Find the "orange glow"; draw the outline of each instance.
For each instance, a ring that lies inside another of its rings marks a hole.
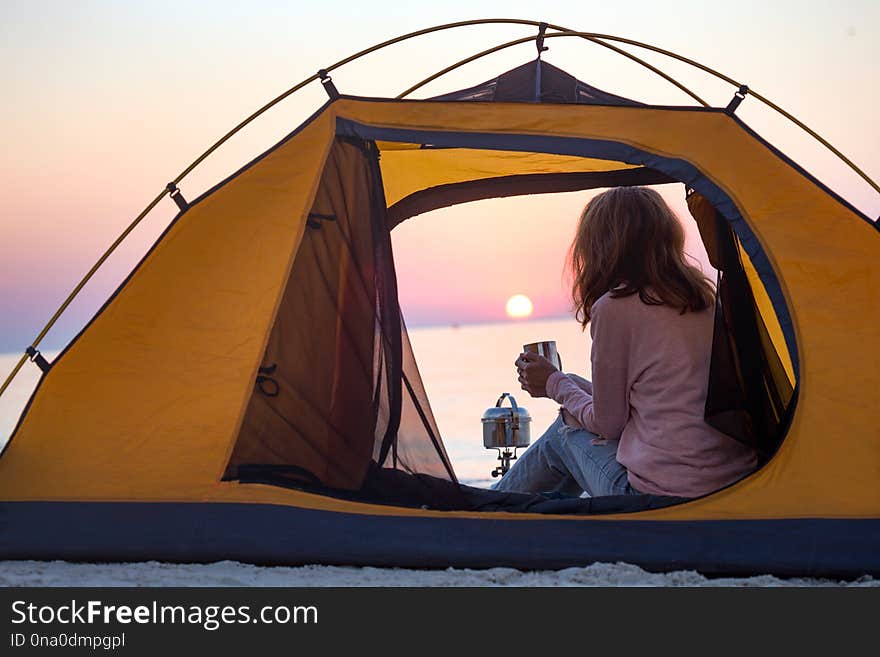
[[[526,296],[521,294],[517,294],[509,298],[506,304],[506,312],[509,318],[526,318],[532,315],[534,309],[532,301]]]
[[[0,198],[0,351],[18,352],[29,344],[81,277],[154,196],[191,161],[246,116],[318,68],[386,38],[449,21],[457,10],[423,3],[396,19],[345,0],[320,14],[333,20],[333,35],[307,30],[290,40],[290,25],[307,24],[317,15],[307,3],[273,3],[270,11],[245,13],[234,3],[215,3],[208,22],[196,3],[176,3],[177,20],[169,23],[159,11],[143,11],[139,3],[113,3],[114,11],[97,11],[91,3],[55,3],[49,12],[42,3],[5,3],[0,76],[7,100],[0,108],[4,140]],[[770,2],[739,13],[720,3],[703,3],[700,18],[725,27],[703,39],[660,4],[640,0],[625,7],[595,3],[589,21],[622,36],[638,36],[748,81],[808,123],[877,180],[880,140],[875,117],[880,87],[868,84],[878,48],[867,27],[880,21],[880,3],[862,3],[841,13],[833,3],[811,8],[809,21],[794,21]],[[535,305],[530,320],[570,316],[571,298],[566,256],[584,205],[598,189],[573,192],[491,199],[436,210],[398,225],[392,233],[400,302],[409,327],[510,320],[503,302],[516,290],[527,291]],[[514,37],[517,27],[487,26],[444,31],[403,42],[333,70],[335,85],[346,94],[391,98],[427,75],[478,51],[482,42],[500,43]],[[190,202],[280,140],[328,100],[324,88],[314,80],[232,138],[180,182],[181,191]],[[547,60],[589,84],[640,101],[665,105],[691,104],[691,99],[657,75],[605,49],[585,46],[581,39],[551,39]],[[807,134],[750,99],[736,112],[753,130],[873,218],[880,212],[877,194]],[[85,288],[43,346],[60,347],[76,334],[147,251],[178,211],[174,203],[165,197]],[[533,42],[501,51],[446,74],[411,96],[421,99],[471,86],[534,58]],[[688,250],[714,279],[684,200],[682,185],[657,185],[687,227]],[[553,20],[573,28],[586,28],[579,3],[558,3]],[[736,47],[742,33],[757,27],[763,35],[786,33],[786,40],[758,39],[746,49]],[[680,79],[699,92],[712,81],[693,70]],[[484,15],[509,13],[508,3],[492,2],[480,5]],[[720,86],[709,102],[724,107],[734,90]]]

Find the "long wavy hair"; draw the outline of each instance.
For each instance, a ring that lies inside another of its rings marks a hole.
[[[679,309],[681,313],[704,310],[714,303],[714,287],[698,268],[688,263],[684,251],[684,231],[675,214],[656,191],[642,187],[618,187],[599,194],[587,204],[582,214],[569,254],[570,267],[573,274],[572,293],[575,316],[584,329],[589,322],[591,306],[609,290],[614,298],[638,294],[642,302],[652,305],[667,305]]]

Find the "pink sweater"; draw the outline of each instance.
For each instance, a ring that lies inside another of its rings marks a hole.
[[[617,461],[627,468],[630,485],[645,493],[694,497],[716,490],[744,476],[756,467],[756,456],[753,450],[707,424],[704,419],[713,329],[713,309],[682,314],[669,306],[644,304],[637,295],[613,298],[607,292],[592,306],[590,327],[592,339],[592,386],[560,372],[551,374],[546,385],[547,395],[561,404],[578,422],[580,426],[606,439],[619,439]]]

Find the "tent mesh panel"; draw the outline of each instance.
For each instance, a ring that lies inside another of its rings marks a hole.
[[[731,226],[704,197],[695,192],[688,195],[688,207],[698,226],[711,263],[721,274],[718,289],[711,364],[706,407],[706,421],[721,431],[755,448],[762,462],[766,462],[779,447],[790,417],[794,388],[782,362],[789,354],[780,354],[768,331],[768,318],[764,318],[747,276],[742,258],[748,258]]]
[[[589,104],[639,106],[643,103],[607,92],[581,81],[568,73],[540,59],[536,59],[472,87],[433,97],[429,100],[493,102],[531,102]]]
[[[336,489],[360,490],[384,468],[455,482],[455,475],[439,435],[414,358],[399,307],[391,243],[375,144],[338,138],[331,149],[299,251],[296,255],[270,335],[264,358],[226,472],[226,478],[278,477]]]

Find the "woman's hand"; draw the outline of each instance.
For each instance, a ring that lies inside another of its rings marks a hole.
[[[529,393],[532,397],[547,397],[546,386],[549,376],[558,370],[546,357],[530,352],[525,352],[520,354],[515,363],[518,373],[518,379],[522,389]]]

